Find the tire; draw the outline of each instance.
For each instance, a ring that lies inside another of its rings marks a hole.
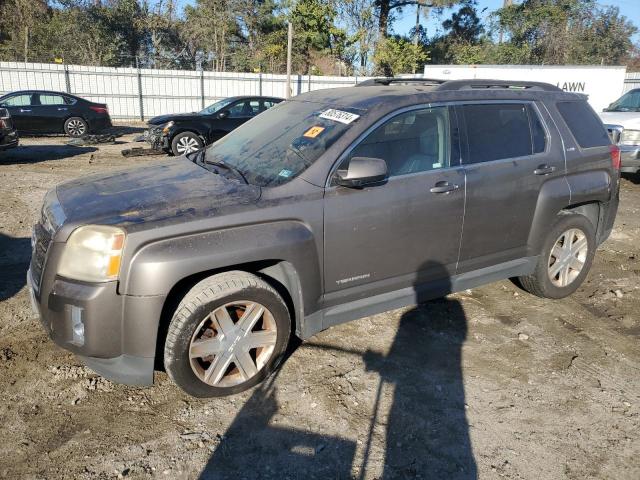
[[[240,271],[232,271],[209,277],[195,285],[180,302],[169,325],[164,348],[164,364],[166,372],[176,385],[191,396],[203,398],[223,396],[241,392],[261,382],[277,369],[288,344],[291,333],[291,321],[287,306],[275,289],[255,275]]]
[[[568,296],[577,290],[587,276],[592,264],[596,249],[595,228],[589,219],[579,214],[561,214],[546,238],[533,274],[517,278],[519,283],[525,290],[534,295],[545,298],[558,299]],[[567,250],[567,246],[570,239],[571,249]],[[563,261],[563,265],[557,263]]]
[[[64,126],[64,130],[67,135],[74,138],[78,138],[89,133],[89,128],[87,122],[83,118],[79,117],[70,117],[65,121]]]
[[[187,131],[177,134],[173,139],[171,143],[171,151],[175,156],[179,156],[194,152],[202,149],[204,145],[202,139],[195,133]]]

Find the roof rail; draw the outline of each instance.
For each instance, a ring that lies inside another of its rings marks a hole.
[[[503,89],[526,90],[558,92],[563,90],[549,83],[537,82],[518,81],[502,80],[477,79],[469,79],[465,80],[452,80],[444,82],[439,85],[438,90],[458,90],[481,89]]]
[[[357,84],[358,87],[363,86],[387,86],[392,84],[401,85],[417,84],[430,85],[439,85],[444,83],[446,81],[442,80],[423,78],[414,78],[392,77],[383,77],[379,78],[375,78],[366,80]]]

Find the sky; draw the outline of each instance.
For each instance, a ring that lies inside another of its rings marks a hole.
[[[632,20],[640,29],[640,0],[601,0],[597,2],[604,6],[609,5],[616,6],[620,9],[621,14]],[[415,7],[408,7],[404,9],[402,14],[398,15],[393,27],[394,33],[405,34],[415,25],[415,16],[416,12]],[[478,11],[485,22],[489,14],[499,8],[504,4],[503,0],[478,0]],[[427,33],[430,37],[441,28],[441,22],[450,16],[452,10],[446,10],[440,20],[432,15],[426,22]],[[181,7],[187,4],[194,4],[196,0],[176,0],[176,4]],[[634,36],[634,42],[640,42],[640,32]],[[423,26],[426,21],[422,18]]]

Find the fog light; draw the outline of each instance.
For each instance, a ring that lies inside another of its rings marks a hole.
[[[79,307],[75,306],[71,306],[71,312],[72,334],[72,343],[78,346],[83,346],[85,341],[85,334],[83,321],[82,316],[83,309]]]

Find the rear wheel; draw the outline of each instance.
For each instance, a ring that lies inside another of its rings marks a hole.
[[[66,120],[64,126],[64,130],[67,135],[71,137],[77,138],[82,136],[88,133],[88,125],[84,119],[80,117],[71,117]]]
[[[203,142],[199,136],[192,132],[183,132],[176,135],[172,140],[171,147],[172,152],[175,156],[179,156],[195,152],[204,147]]]
[[[596,246],[594,225],[585,216],[577,214],[564,214],[559,216],[557,221],[547,237],[533,274],[519,278],[519,282],[525,290],[537,296],[556,299],[565,297],[573,293],[582,284],[590,269],[595,253]]]
[[[187,393],[196,397],[213,397],[237,393],[256,385],[277,368],[289,341],[291,323],[286,304],[273,288],[258,277],[247,272],[235,271],[212,276],[196,284],[187,294],[178,307],[169,326],[164,353],[165,369],[172,380]]]

